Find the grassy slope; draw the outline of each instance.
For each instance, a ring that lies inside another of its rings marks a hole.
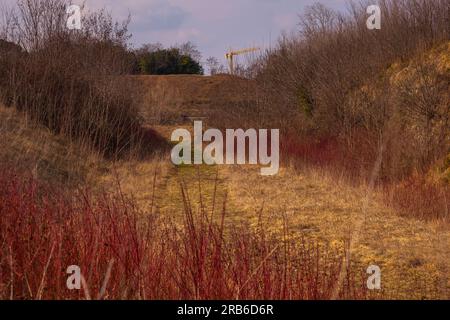
[[[256,226],[261,213],[266,224],[275,234],[281,232],[283,222],[287,219],[292,236],[312,238],[328,245],[341,247],[355,232],[360,234],[352,252],[353,260],[365,268],[371,264],[378,264],[382,269],[383,297],[416,298],[450,298],[450,233],[448,226],[401,218],[384,205],[376,194],[365,204],[367,197],[365,188],[354,188],[329,177],[324,173],[315,171],[295,172],[285,167],[277,177],[260,177],[258,168],[245,166],[241,167],[173,167],[168,158],[139,162],[103,163],[98,165],[101,169],[92,171],[87,160],[80,161],[79,151],[69,147],[64,139],[52,136],[41,128],[30,128],[23,124],[23,120],[11,111],[2,108],[0,113],[1,125],[2,161],[30,161],[29,165],[47,164],[41,174],[51,176],[60,171],[66,176],[72,176],[87,181],[93,181],[106,189],[119,183],[124,192],[134,197],[141,206],[158,211],[162,214],[176,217],[181,214],[182,206],[180,183],[184,182],[188,186],[191,202],[198,208],[201,201],[208,210],[212,210],[214,194],[216,195],[214,206],[218,212],[226,200],[228,214],[227,223],[231,228],[237,221],[248,223],[249,227]],[[178,117],[181,112],[196,116],[206,115],[215,103],[222,106],[233,100],[234,84],[228,89],[224,89],[225,78],[188,77],[162,77],[134,78],[147,86],[157,85],[153,97],[145,96],[143,114],[148,117],[149,123],[153,122],[152,113],[144,107],[155,101],[159,101],[159,107],[172,113],[171,123],[157,127],[163,136],[169,137],[171,130],[175,127],[190,125]],[[355,230],[356,221],[362,221],[362,228]],[[74,170],[73,163],[81,163],[80,169]],[[189,95],[189,86],[193,86],[195,94]]]
[[[250,220],[254,209],[250,204],[264,205],[265,211],[272,216],[271,223],[273,227],[280,229],[281,215],[285,214],[288,218],[290,229],[303,235],[329,243],[337,243],[348,240],[352,236],[358,238],[354,245],[353,258],[365,268],[371,264],[379,265],[383,273],[383,281],[384,295],[402,298],[411,297],[415,298],[450,297],[450,278],[448,274],[450,257],[450,231],[447,227],[399,217],[379,201],[376,193],[370,196],[364,188],[354,188],[318,172],[295,173],[289,169],[284,169],[278,177],[266,178],[259,176],[255,168],[228,168],[226,175],[229,180],[230,199]],[[358,220],[362,222],[361,227],[358,226]]]
[[[386,74],[389,78],[391,85],[395,86],[404,81],[408,81],[417,82],[417,78],[421,78],[417,74],[418,67],[421,68],[431,67],[435,69],[438,75],[442,78],[441,82],[447,82],[447,90],[439,93],[443,95],[443,101],[447,100],[450,105],[450,41],[447,42],[429,51],[417,56],[416,58],[403,64],[399,63],[394,64],[387,70]],[[439,161],[430,173],[432,178],[450,183],[450,150],[449,148],[447,157]],[[450,128],[448,128],[447,144],[450,144]]]
[[[231,227],[237,220],[256,227],[262,211],[270,230],[281,233],[284,219],[288,219],[292,234],[310,237],[328,244],[340,246],[358,233],[358,240],[354,245],[353,259],[365,267],[375,263],[383,269],[383,297],[422,298],[450,297],[450,265],[450,232],[447,226],[403,218],[384,205],[377,193],[371,195],[363,188],[353,188],[319,172],[298,173],[285,168],[279,176],[269,178],[261,177],[257,168],[243,167],[188,167],[176,168],[167,165],[164,175],[157,191],[158,207],[161,212],[169,215],[181,210],[180,182],[187,183],[194,205],[200,207],[200,200],[210,211],[213,206],[213,197],[216,193],[214,208],[221,207],[227,195],[228,223]],[[224,88],[223,79],[180,77],[145,77],[140,79],[148,86],[157,84],[155,96],[159,94],[175,105],[174,113],[188,113],[195,116],[208,115],[209,109],[214,102],[224,105],[232,99]],[[444,59],[448,48],[444,46],[430,53],[429,61],[438,63],[441,70],[446,66]],[[172,127],[186,126],[186,122],[176,124],[176,117],[174,124],[161,127],[161,132],[168,138]],[[406,66],[394,72],[399,75],[408,71]],[[134,183],[129,181],[130,192]],[[148,195],[139,198],[145,201]],[[361,228],[357,222],[362,222]]]
[[[257,227],[261,215],[266,228],[275,234],[282,235],[283,223],[287,220],[292,237],[303,237],[313,239],[324,245],[342,248],[351,236],[359,235],[352,252],[352,261],[360,265],[362,270],[373,264],[380,265],[383,273],[383,285],[382,298],[450,298],[449,262],[450,258],[450,231],[448,227],[437,223],[429,223],[400,217],[387,207],[382,204],[377,193],[372,194],[365,208],[364,203],[368,196],[366,189],[361,187],[351,187],[314,170],[300,173],[284,168],[277,177],[261,177],[256,167],[249,166],[239,167],[221,167],[187,166],[178,168],[167,166],[163,162],[158,166],[139,164],[131,172],[122,166],[119,179],[125,192],[133,195],[144,206],[148,207],[152,204],[153,194],[154,169],[158,168],[154,207],[159,213],[176,219],[182,217],[183,202],[180,191],[180,182],[187,184],[190,199],[197,212],[202,204],[209,213],[215,207],[215,217],[219,217],[218,213],[226,202],[227,211],[226,224],[229,228],[238,223],[247,223],[249,227]],[[358,231],[358,221],[363,221]]]
[[[3,163],[12,164],[16,169],[30,171],[38,178],[49,182],[73,186],[83,183],[91,183],[95,180],[97,170],[102,170],[103,164],[99,162],[97,157],[82,149],[75,143],[70,142],[67,138],[60,136],[55,136],[44,127],[28,122],[25,117],[11,108],[7,108],[0,105],[0,161]]]

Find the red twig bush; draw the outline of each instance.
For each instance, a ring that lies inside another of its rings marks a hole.
[[[450,186],[443,183],[435,183],[428,181],[424,178],[419,176],[413,176],[387,188],[386,194],[389,195],[389,199],[394,208],[398,210],[402,215],[425,220],[439,220],[449,222],[450,220]]]
[[[345,252],[310,243],[304,240],[293,240],[285,236],[278,239],[270,237],[264,232],[238,226],[231,231],[224,228],[225,209],[219,220],[223,223],[213,223],[210,215],[204,210],[193,212],[186,189],[181,189],[185,200],[184,223],[169,222],[156,214],[142,212],[124,194],[106,194],[100,197],[91,197],[84,191],[68,196],[52,191],[32,178],[2,170],[0,177],[0,299],[252,299],[329,299],[338,281],[342,258]],[[366,294],[359,272],[355,273],[352,267],[340,289],[340,298],[364,299]],[[81,290],[69,290],[66,285],[67,277],[66,270],[69,265],[79,265],[84,280]]]

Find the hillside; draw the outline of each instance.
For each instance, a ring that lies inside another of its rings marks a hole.
[[[401,216],[385,202],[381,189],[372,190],[366,185],[353,186],[320,168],[296,170],[285,163],[279,175],[275,177],[260,177],[256,169],[249,166],[236,167],[172,166],[166,154],[145,160],[133,160],[109,161],[87,154],[64,137],[55,136],[42,127],[29,125],[24,116],[2,106],[0,110],[1,155],[3,164],[16,163],[35,172],[40,179],[70,185],[86,184],[99,190],[114,190],[118,184],[123,193],[131,197],[144,212],[154,212],[182,224],[184,202],[179,184],[186,185],[193,212],[200,212],[202,207],[211,210],[227,206],[225,224],[228,231],[241,223],[252,229],[259,229],[261,220],[266,226],[268,234],[278,237],[283,237],[283,226],[287,224],[290,238],[298,240],[305,239],[322,247],[330,247],[342,252],[351,243],[351,262],[363,272],[372,263],[382,268],[383,289],[379,292],[369,292],[369,298],[396,298],[433,299],[450,297],[450,230],[448,224],[436,221],[428,222]],[[129,78],[142,90],[139,102],[147,124],[167,138],[175,127],[191,127],[193,119],[203,119],[209,127],[219,122],[229,114],[228,106],[239,107],[251,103],[257,86],[252,81],[225,76],[210,77],[192,76],[138,76]],[[389,71],[394,79],[407,77],[410,63],[402,67],[394,66]],[[433,54],[429,61],[443,61]],[[442,55],[445,50],[439,48],[438,53]]]
[[[192,119],[198,118],[208,122],[212,125],[222,124],[220,120],[227,117],[227,113],[234,112],[242,112],[242,107],[248,106],[255,103],[256,87],[254,81],[228,75],[206,76],[184,75],[175,75],[171,76],[136,76],[130,77],[130,81],[139,89],[139,104],[147,125],[167,125],[192,123]]]
[[[420,221],[414,218],[401,216],[387,204],[381,189],[372,191],[366,186],[350,186],[346,181],[317,168],[300,171],[285,167],[278,176],[268,178],[260,177],[257,170],[251,166],[237,167],[175,167],[162,163],[157,178],[159,184],[155,195],[157,211],[164,215],[182,215],[183,200],[180,191],[180,182],[188,186],[189,196],[197,211],[203,206],[209,209],[219,206],[226,200],[227,212],[226,224],[231,228],[236,223],[247,223],[249,227],[258,228],[261,214],[273,234],[281,234],[287,220],[292,237],[303,237],[342,249],[350,239],[358,239],[352,245],[352,262],[362,267],[371,264],[379,265],[383,271],[383,291],[371,297],[425,299],[448,298],[450,294],[449,262],[450,258],[450,230],[447,224]],[[211,107],[236,101],[236,92],[242,92],[242,88],[251,86],[249,81],[243,80],[237,83],[234,79],[182,76],[166,77],[141,77],[136,79],[149,88],[148,101],[161,96],[161,107],[166,110],[165,105],[176,116],[169,125],[158,125],[159,129],[168,137],[171,129],[177,126],[190,127],[193,119],[182,118],[183,113],[194,117],[211,117]],[[413,77],[419,61],[425,61],[425,65],[438,65],[438,77],[445,77],[449,70],[445,63],[450,47],[446,44],[421,57],[403,65],[394,65],[385,73],[394,81]],[[154,177],[149,170],[142,169],[137,165],[132,172],[139,172],[138,178],[124,167],[120,168],[118,175],[126,192],[131,194],[144,206],[152,195],[146,187],[152,183]],[[378,94],[378,88],[372,86],[373,94]],[[221,109],[222,114],[226,115],[226,109]]]
[[[81,148],[79,144],[70,140],[63,136],[57,136],[51,133],[47,128],[33,123],[23,115],[11,108],[6,108],[0,104],[0,162],[3,167],[12,166],[19,172],[32,172],[37,179],[47,182],[70,187],[74,187],[83,184],[90,184],[95,182],[97,170],[103,170],[106,168],[100,169],[104,165],[97,156]]]

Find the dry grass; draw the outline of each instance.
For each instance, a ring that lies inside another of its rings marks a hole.
[[[49,182],[73,187],[82,184],[94,184],[99,172],[106,170],[106,165],[100,161],[98,157],[87,150],[85,150],[78,144],[69,142],[71,141],[63,136],[56,136],[43,126],[35,124],[19,113],[13,108],[7,108],[0,105],[0,163],[13,166],[18,171],[32,172],[37,179]]]
[[[66,197],[40,184],[35,179],[12,173],[10,168],[4,168],[0,175],[0,299],[21,299],[143,299],[330,299],[333,289],[338,285],[340,298],[360,299],[365,297],[364,281],[357,268],[349,273],[344,284],[337,283],[343,251],[316,245],[309,241],[294,241],[286,236],[280,239],[271,237],[262,227],[258,230],[250,229],[236,223],[232,229],[226,229],[223,222],[226,216],[226,203],[217,212],[211,212],[203,207],[200,211],[193,211],[189,189],[182,188],[183,206],[177,209],[182,211],[184,219],[181,224],[173,224],[165,217],[149,211],[140,211],[129,198],[120,192],[93,197],[84,191]],[[80,266],[84,278],[82,291],[67,291],[65,268],[75,263]],[[217,214],[222,222],[217,224],[210,219]]]
[[[87,281],[91,293],[110,299],[130,298],[145,299],[190,298],[200,299],[223,298],[302,298],[307,299],[330,298],[340,270],[341,259],[350,247],[352,273],[339,297],[450,299],[450,229],[441,216],[445,197],[436,197],[439,190],[425,178],[392,184],[387,194],[382,187],[369,192],[367,177],[378,141],[356,127],[344,133],[354,153],[341,153],[347,147],[337,134],[324,142],[307,141],[298,145],[298,137],[286,142],[295,170],[286,163],[277,177],[261,177],[257,168],[245,166],[212,167],[200,166],[172,166],[164,150],[150,159],[107,161],[88,153],[61,135],[54,135],[42,126],[33,125],[13,111],[2,107],[0,111],[0,159],[3,169],[1,173],[0,232],[0,296],[16,298],[84,298],[83,293],[70,294],[65,291],[63,267],[78,261],[84,270],[90,270]],[[292,74],[303,67],[296,62],[303,61],[318,75],[314,80],[323,85],[316,93],[316,100],[324,111],[349,98],[333,94],[355,90],[369,96],[385,87],[367,89],[362,79],[354,79],[357,69],[350,68],[354,60],[336,67],[337,73],[330,76],[335,83],[326,80],[316,67],[337,59],[327,59],[336,49],[318,41],[318,61],[294,60],[302,56],[302,52],[276,73],[280,76],[271,79],[285,88],[274,92],[286,105],[264,106],[253,81],[224,76],[212,77],[179,76],[165,77],[139,76],[125,79],[140,89],[141,113],[156,130],[147,132],[150,138],[158,136],[169,137],[173,128],[192,124],[189,117],[205,117],[206,126],[224,128],[272,126],[302,126],[304,122],[288,123],[299,119],[297,84],[303,80]],[[358,276],[371,264],[380,265],[383,291],[366,293]],[[439,88],[448,75],[447,47],[430,50],[429,61],[439,69]],[[388,80],[409,79],[414,61],[394,66],[381,72]],[[410,54],[396,45],[388,56],[368,67],[370,71],[397,59],[396,50],[409,59]],[[54,192],[55,182],[60,186],[84,186],[70,197]],[[344,114],[335,109],[331,118],[322,119],[325,124]],[[340,55],[344,60],[355,55],[350,50]],[[382,171],[380,183],[393,172]],[[351,70],[343,81],[337,74]],[[282,80],[285,76],[293,78],[293,84]],[[368,104],[362,103],[358,106],[366,111]],[[107,273],[110,279],[102,290]],[[18,175],[8,173],[13,166]],[[52,183],[48,189],[42,181]],[[282,92],[297,95],[293,98]],[[312,123],[305,118],[305,126]],[[313,277],[320,273],[319,281]]]
[[[439,298],[447,300],[450,296],[450,278],[448,272],[450,265],[450,231],[447,224],[425,222],[398,216],[395,211],[383,204],[383,193],[377,190],[369,203],[367,211],[363,210],[367,191],[366,187],[350,187],[344,179],[340,182],[336,175],[332,175],[316,169],[308,170],[299,173],[291,169],[283,169],[278,176],[269,178],[259,176],[255,168],[247,168],[229,167],[224,176],[227,181],[229,200],[239,211],[235,214],[253,225],[257,224],[258,212],[255,206],[266,212],[271,232],[279,232],[282,228],[282,224],[276,223],[282,216],[286,216],[291,230],[294,234],[325,243],[339,243],[348,240],[355,232],[359,232],[359,239],[352,254],[353,262],[367,267],[371,264],[380,265],[383,275],[383,290],[380,294],[373,293],[375,297],[392,298],[434,299]],[[363,220],[362,229],[356,230],[358,218]]]
[[[448,299],[450,295],[449,258],[450,231],[447,224],[435,221],[426,222],[398,215],[395,209],[386,205],[383,190],[376,188],[365,212],[363,209],[368,190],[363,183],[358,187],[349,186],[345,177],[339,178],[334,174],[328,174],[323,170],[312,168],[301,171],[285,168],[276,177],[262,177],[255,166],[233,166],[217,167],[197,166],[167,167],[150,164],[141,164],[132,169],[128,166],[121,166],[120,184],[131,194],[143,203],[150,198],[155,211],[179,224],[183,222],[183,215],[179,210],[184,201],[180,189],[180,183],[189,187],[190,205],[195,212],[205,208],[209,211],[220,210],[223,202],[227,202],[227,218],[224,226],[232,230],[236,225],[244,225],[249,230],[257,230],[264,225],[264,233],[269,237],[282,238],[287,223],[289,229],[288,237],[295,242],[305,238],[321,246],[342,252],[353,234],[359,233],[359,239],[352,252],[352,263],[362,270],[373,264],[379,265],[383,273],[383,290],[379,292],[369,292],[369,297],[376,298]],[[156,177],[157,189],[152,191],[145,187],[152,182],[155,167],[166,175]],[[359,219],[363,221],[361,229],[357,231]]]
[[[145,212],[152,212],[171,219],[177,227],[183,227],[185,214],[182,209],[185,202],[180,191],[180,183],[189,186],[190,208],[196,213],[203,208],[219,212],[225,200],[227,204],[227,216],[225,227],[232,230],[236,225],[242,225],[247,230],[256,230],[264,225],[264,235],[278,239],[283,238],[286,222],[289,227],[288,238],[297,243],[302,239],[315,243],[321,248],[342,253],[353,231],[355,219],[360,218],[366,187],[350,187],[345,179],[340,180],[336,174],[328,175],[325,170],[313,166],[308,169],[304,167],[300,173],[291,169],[282,169],[279,176],[269,178],[260,176],[257,167],[223,167],[189,166],[175,167],[170,164],[166,154],[144,161],[97,162],[103,169],[94,173],[95,187],[91,184],[91,189],[113,191],[119,186]],[[359,271],[371,264],[379,264],[383,273],[383,291],[379,293],[368,292],[371,298],[449,298],[448,256],[450,239],[448,228],[439,223],[427,223],[397,216],[395,211],[383,204],[382,194],[377,193],[365,217],[360,239],[352,253],[352,261]],[[58,140],[48,132],[42,131],[44,140],[31,138],[40,130],[32,127],[25,130],[22,119],[10,109],[3,109],[20,130],[20,135],[13,130],[7,134],[5,150],[12,150],[10,142],[21,136],[26,135],[28,150],[41,149],[40,142]],[[46,156],[55,156],[52,150],[66,150],[58,155],[68,151],[62,142],[58,149],[53,144],[47,150]],[[161,126],[163,134],[167,136],[171,127]],[[20,160],[23,153],[17,151],[15,159]],[[56,161],[54,167],[60,168],[64,162]],[[214,222],[220,222],[220,215],[215,215]],[[73,163],[80,163],[78,157]],[[139,215],[146,216],[142,211]]]
[[[256,102],[256,86],[254,81],[227,75],[207,76],[177,75],[175,76],[130,76],[129,80],[140,92],[139,104],[147,125],[169,125],[190,123],[190,118],[199,117],[210,126],[224,128],[230,125],[239,125],[239,119],[249,121],[249,117],[245,115],[245,108],[252,109]],[[227,110],[226,114],[222,110]]]

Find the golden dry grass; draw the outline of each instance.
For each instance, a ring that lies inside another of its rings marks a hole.
[[[7,108],[0,105],[0,161],[4,163],[11,163],[16,169],[31,171],[38,178],[45,181],[73,186],[81,184],[90,184],[95,182],[97,173],[106,170],[105,164],[100,162],[98,157],[90,152],[81,148],[76,142],[72,142],[63,136],[56,136],[44,127],[28,121],[24,115],[20,114],[12,108]]]
[[[382,268],[383,284],[382,297],[423,299],[442,298],[448,299],[450,295],[450,233],[448,226],[437,223],[429,223],[401,217],[381,203],[376,193],[365,211],[364,204],[368,190],[364,187],[351,187],[319,171],[311,171],[299,173],[289,169],[283,169],[278,176],[269,178],[260,176],[254,168],[228,167],[225,175],[229,180],[228,188],[231,202],[241,210],[241,215],[247,215],[250,220],[256,221],[252,215],[256,203],[264,207],[265,211],[272,216],[271,223],[274,229],[280,229],[281,215],[287,215],[290,229],[307,237],[328,243],[347,241],[359,231],[359,241],[355,244],[352,256],[355,262],[366,268],[373,263]],[[363,221],[361,229],[357,230],[359,218]]]
[[[238,105],[246,104],[254,98],[256,87],[254,81],[227,75],[208,76],[186,75],[180,75],[158,76],[147,75],[145,76],[130,76],[129,80],[135,87],[139,88],[140,95],[138,99],[141,108],[141,112],[147,124],[152,126],[160,124],[168,125],[172,125],[184,120],[189,117],[205,117],[204,121],[220,122],[220,116],[225,117],[224,110],[230,111],[231,107]]]
[[[309,169],[302,173],[284,167],[276,177],[260,177],[258,168],[250,166],[186,166],[176,167],[170,164],[170,159],[162,157],[145,163],[121,163],[115,171],[115,177],[107,176],[104,181],[111,181],[118,178],[124,191],[132,195],[143,207],[153,206],[158,213],[177,219],[182,216],[183,201],[180,190],[183,183],[187,186],[192,206],[199,212],[201,205],[208,210],[220,210],[225,202],[227,207],[227,226],[232,228],[236,223],[245,223],[251,228],[257,228],[262,218],[269,232],[281,235],[284,224],[287,220],[292,237],[306,237],[323,244],[342,248],[352,237],[357,239],[353,246],[352,259],[363,270],[373,263],[382,268],[382,292],[372,293],[372,297],[425,299],[450,298],[450,230],[446,224],[424,222],[400,216],[385,204],[380,192],[376,191],[368,195],[367,186],[354,187],[318,169]],[[151,77],[135,77],[144,87],[153,88],[143,97],[148,106],[153,103],[175,115],[186,113],[195,116],[207,115],[212,103],[230,101],[230,93],[237,88],[226,89],[222,78],[187,76]],[[190,126],[177,117],[169,124],[153,126],[159,133],[168,139],[174,128]],[[144,102],[143,113],[147,115],[149,110]],[[151,186],[155,180],[156,186],[154,192]]]
[[[270,233],[281,235],[284,222],[288,222],[291,237],[304,237],[326,245],[342,248],[356,232],[360,235],[351,252],[353,262],[363,270],[372,264],[380,265],[382,272],[382,291],[370,293],[373,298],[406,298],[421,299],[450,298],[450,231],[447,225],[426,222],[400,217],[391,209],[382,203],[382,198],[375,191],[366,207],[367,187],[351,187],[322,171],[311,169],[299,172],[289,168],[282,168],[279,175],[271,177],[260,176],[258,168],[253,166],[173,166],[167,155],[160,155],[146,161],[132,161],[108,162],[86,153],[62,137],[56,137],[43,128],[30,125],[13,110],[1,107],[0,111],[1,161],[10,161],[35,170],[40,177],[48,177],[63,182],[71,181],[82,182],[100,190],[116,188],[118,184],[125,195],[133,197],[142,209],[154,211],[176,220],[182,216],[183,202],[180,191],[182,183],[187,187],[192,205],[196,211],[203,205],[208,211],[220,211],[225,202],[227,209],[227,225],[230,229],[237,223],[245,223],[250,228],[257,228],[261,218]],[[168,138],[173,128],[178,127],[179,123],[154,127],[163,136]],[[358,221],[364,222],[359,230]],[[186,81],[182,78],[173,81]]]
[[[249,228],[258,228],[261,216],[266,229],[274,235],[282,235],[283,225],[287,220],[291,237],[311,239],[325,246],[330,246],[341,249],[355,233],[359,233],[359,238],[352,252],[352,262],[364,270],[371,264],[379,265],[382,270],[382,292],[371,292],[372,298],[450,299],[450,230],[447,225],[426,222],[400,217],[382,203],[376,191],[368,204],[367,210],[363,209],[368,190],[364,187],[352,187],[329,176],[322,172],[311,170],[300,173],[288,168],[282,169],[279,175],[272,177],[262,177],[255,166],[184,166],[180,167],[168,166],[167,161],[155,162],[145,164],[124,164],[117,170],[122,189],[138,200],[141,206],[148,208],[152,205],[157,212],[169,218],[181,219],[183,205],[180,183],[184,183],[188,189],[192,207],[198,211],[202,205],[209,212],[213,210],[220,211],[225,202],[227,207],[226,225],[230,228],[239,223],[247,224]],[[156,169],[157,175],[155,193],[152,188]],[[359,219],[363,221],[361,230],[355,230]]]

